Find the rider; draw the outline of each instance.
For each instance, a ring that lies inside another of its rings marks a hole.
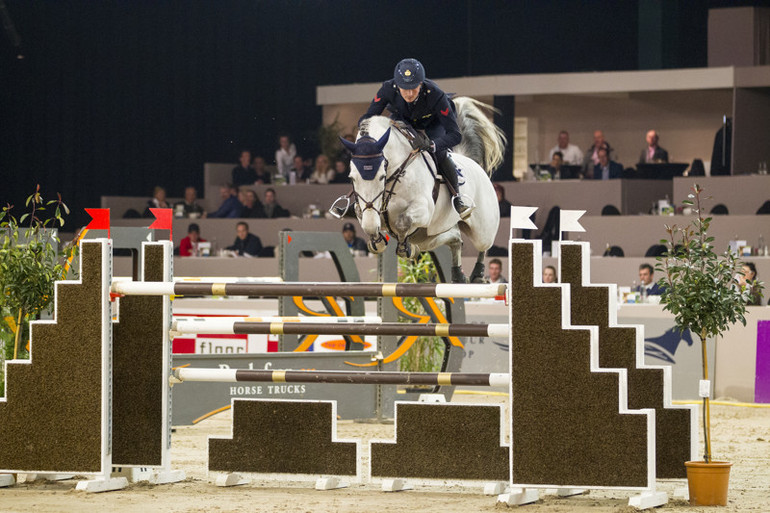
[[[415,59],[409,58],[401,61],[396,65],[393,79],[384,82],[372,101],[366,113],[361,117],[360,122],[372,116],[382,114],[386,106],[391,113],[391,118],[402,121],[416,129],[425,131],[427,138],[416,138],[413,142],[414,147],[432,152],[436,158],[440,172],[445,179],[453,196],[453,206],[463,220],[471,214],[471,209],[462,202],[458,186],[458,171],[448,151],[461,142],[461,134],[457,123],[454,106],[447,95],[432,81],[425,78],[425,70],[421,63]]]

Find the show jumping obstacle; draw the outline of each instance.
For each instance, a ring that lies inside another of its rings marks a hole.
[[[438,284],[370,283],[226,283],[165,282],[131,282],[121,281],[113,283],[111,290],[114,294],[131,295],[218,296],[299,296],[308,297],[317,296],[396,297],[472,298],[487,298],[505,295],[506,288],[505,284]]]
[[[507,386],[510,382],[510,375],[502,373],[447,373],[368,371],[315,371],[281,370],[217,369],[176,368],[171,383],[181,383],[186,381],[205,382],[261,382],[284,383],[322,383],[355,384],[419,385],[492,386]]]

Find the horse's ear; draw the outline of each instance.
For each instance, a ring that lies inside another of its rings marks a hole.
[[[380,151],[384,148],[388,141],[391,130],[391,128],[388,128],[388,129],[382,137],[378,140],[376,144]]]
[[[356,148],[356,144],[342,137],[340,137],[340,139],[344,147],[349,151],[354,154]]]

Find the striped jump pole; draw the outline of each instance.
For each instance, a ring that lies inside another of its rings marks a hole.
[[[184,367],[175,369],[172,379],[172,383],[188,382],[262,382],[285,383],[323,383],[346,384],[403,385],[465,386],[507,386],[510,382],[510,375],[505,373],[437,373],[415,372],[365,371],[268,370],[194,368]]]
[[[239,321],[205,318],[199,321],[174,321],[172,329],[175,333],[257,334],[288,335],[357,335],[404,336],[509,337],[509,324],[434,324],[388,322],[376,323],[289,322],[250,322],[246,320]]]
[[[435,284],[419,283],[415,284],[401,283],[356,283],[334,282],[295,282],[273,283],[151,282],[115,281],[110,289],[113,294],[129,295],[222,296],[353,296],[376,297],[425,297],[448,298],[484,298],[504,296],[506,292],[506,284],[457,284],[441,283]]]
[[[377,324],[382,322],[382,318],[377,316],[286,316],[260,317],[226,316],[221,317],[175,316],[172,322],[172,331],[176,334],[233,334],[233,326],[235,322],[252,323],[279,323],[283,322],[335,324],[340,323]]]

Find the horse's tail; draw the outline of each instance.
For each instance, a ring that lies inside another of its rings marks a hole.
[[[462,142],[453,150],[470,158],[476,162],[490,175],[503,161],[503,155],[506,143],[505,133],[491,121],[486,113],[500,112],[491,106],[468,97],[454,97],[453,101],[456,107],[458,124],[462,135]]]

